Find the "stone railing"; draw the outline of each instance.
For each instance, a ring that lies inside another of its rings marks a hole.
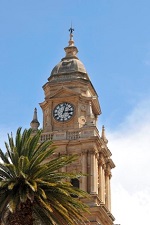
[[[43,133],[41,135],[41,142],[47,140],[74,140],[82,138],[92,137],[95,136],[99,136],[99,133],[96,127],[92,127],[91,129],[87,128],[89,129],[72,130],[66,132],[66,131],[55,132],[51,132]]]
[[[73,131],[75,132],[67,132],[67,140],[75,140],[80,138],[81,136],[81,132],[77,131]]]
[[[46,134],[42,134],[40,140],[42,141],[49,140],[53,140],[53,133],[44,133]]]

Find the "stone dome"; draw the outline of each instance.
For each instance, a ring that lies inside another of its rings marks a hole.
[[[86,73],[86,70],[83,64],[77,57],[75,59],[74,57],[72,58],[73,57],[69,58],[66,57],[62,59],[53,69],[51,73],[51,76],[56,75],[62,74],[66,74],[74,72],[77,72]]]
[[[72,28],[68,31],[70,31],[70,36],[69,45],[66,47],[64,49],[66,53],[66,55],[53,69],[51,73],[51,76],[57,75],[61,75],[65,74],[74,73],[74,72],[87,74],[86,70],[82,62],[78,59],[77,55],[78,51],[77,47],[74,45],[73,34],[73,30]]]

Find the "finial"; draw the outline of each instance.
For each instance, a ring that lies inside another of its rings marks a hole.
[[[74,27],[73,29],[72,24],[71,22],[71,26],[69,30],[70,34],[69,46],[74,46],[74,42],[73,37]]]
[[[74,45],[73,34],[74,28],[72,27],[72,23],[71,26],[69,30],[70,34],[69,45],[66,47],[64,49],[66,53],[66,57],[64,58],[74,58],[78,59],[76,55],[77,55],[78,51],[77,47]]]
[[[35,108],[34,110],[33,119],[30,124],[31,127],[33,131],[37,131],[40,124],[37,117],[37,109]]]
[[[70,34],[73,34],[74,28],[72,28],[72,24],[71,22],[71,26],[69,30]]]
[[[106,144],[108,143],[108,141],[105,134],[105,128],[103,124],[102,128],[102,132],[101,137]]]
[[[37,120],[37,108],[35,108],[34,111],[33,120]]]

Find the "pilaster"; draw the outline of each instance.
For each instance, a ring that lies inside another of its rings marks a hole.
[[[105,178],[106,190],[105,203],[107,208],[111,211],[111,192],[110,183],[111,173],[111,169],[109,164],[107,164],[105,172]]]
[[[90,175],[91,177],[90,182],[91,180],[90,185],[90,194],[97,194],[97,190],[96,175],[95,171],[96,165],[96,154],[95,150],[91,150],[89,151],[90,157]]]
[[[82,150],[82,172],[85,176],[82,177],[81,189],[85,191],[87,191],[87,172],[88,174],[87,167],[87,159],[88,161],[87,156],[87,150]]]

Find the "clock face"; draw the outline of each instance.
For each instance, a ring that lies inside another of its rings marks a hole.
[[[74,107],[71,103],[63,102],[65,103],[61,103],[56,106],[53,111],[53,115],[54,119],[58,121],[63,122],[67,121],[71,119],[74,113]]]

